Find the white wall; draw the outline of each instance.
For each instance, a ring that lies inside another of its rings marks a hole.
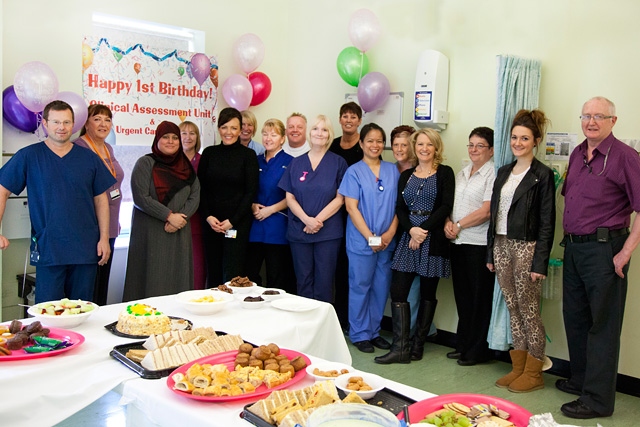
[[[411,94],[418,52],[427,49],[440,50],[450,58],[449,127],[442,135],[446,145],[447,163],[459,170],[462,159],[467,157],[465,146],[468,132],[477,125],[493,125],[496,93],[495,81],[496,55],[509,54],[540,59],[543,65],[540,106],[551,118],[553,125],[551,131],[581,133],[578,117],[583,101],[595,95],[605,95],[617,103],[619,119],[614,132],[620,138],[640,138],[639,109],[634,91],[640,55],[637,45],[640,35],[636,20],[640,13],[640,3],[636,0],[617,0],[614,5],[598,0],[540,0],[536,2],[518,0],[450,1],[422,0],[327,0],[320,2],[285,0],[232,2],[219,0],[155,1],[113,0],[101,3],[69,0],[60,0],[54,3],[42,0],[5,0],[2,5],[4,31],[2,88],[9,86],[18,67],[27,61],[38,60],[49,64],[58,75],[61,90],[81,91],[81,69],[80,52],[82,36],[91,31],[91,12],[97,11],[206,31],[206,53],[218,55],[221,83],[228,75],[241,71],[233,64],[231,47],[237,37],[248,32],[259,34],[266,46],[265,60],[259,69],[272,79],[273,90],[269,100],[254,109],[260,123],[271,117],[284,118],[293,111],[300,111],[311,117],[320,113],[330,114],[337,122],[337,112],[345,93],[355,90],[339,79],[335,66],[338,53],[349,44],[347,25],[351,12],[364,7],[371,9],[379,18],[384,31],[379,42],[368,53],[372,71],[380,71],[389,78],[392,90]],[[639,252],[631,269],[620,366],[621,373],[640,378],[640,366],[632,363],[640,349],[640,332],[631,326],[640,322],[640,288],[634,284],[640,279]],[[547,348],[550,355],[568,359],[559,303],[545,303],[544,318],[551,341]],[[439,294],[438,327],[455,332],[456,316],[450,281],[442,281]],[[411,124],[411,96],[405,96],[404,119]],[[5,265],[4,281],[15,277],[14,266]]]

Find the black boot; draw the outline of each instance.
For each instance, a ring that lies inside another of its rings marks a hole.
[[[434,316],[437,303],[437,300],[429,301],[431,300],[421,300],[416,325],[416,331],[412,340],[411,347],[411,360],[421,360],[423,356],[425,342]]]
[[[392,317],[393,339],[390,352],[384,355],[373,358],[375,362],[381,364],[401,363],[406,364],[410,363],[411,358],[409,353],[410,347],[409,335],[410,327],[410,312],[409,303],[405,302],[393,302],[391,305]]]

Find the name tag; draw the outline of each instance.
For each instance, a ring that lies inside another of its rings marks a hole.
[[[225,232],[225,238],[231,238],[235,239],[237,236],[237,230],[233,229],[230,229]]]
[[[371,236],[370,238],[369,236],[368,242],[369,246],[380,246],[382,243],[381,236]]]
[[[119,189],[115,189],[109,193],[110,195],[111,200],[113,200],[117,199],[121,197],[121,194]]]

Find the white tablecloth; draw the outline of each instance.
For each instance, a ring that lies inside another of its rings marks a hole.
[[[166,378],[161,380],[145,380],[140,378],[123,383],[121,404],[127,404],[127,426],[166,426],[170,427],[203,425],[210,426],[251,426],[252,424],[240,418],[244,406],[256,400],[252,399],[226,403],[203,402],[179,396],[168,388]],[[436,395],[406,385],[389,380],[385,380],[385,386],[404,395],[419,401]],[[306,378],[295,384],[290,388],[297,389],[312,385],[315,380],[308,375]],[[312,363],[322,362],[322,359],[310,356]]]
[[[118,315],[128,304],[122,303],[102,307],[83,324],[72,329],[85,337],[85,342],[77,348],[57,356],[23,361],[0,362],[0,398],[3,402],[0,417],[2,425],[20,426],[53,425],[67,418],[98,399],[127,380],[139,381],[142,389],[153,384],[153,380],[142,380],[133,372],[111,357],[109,353],[114,346],[135,341],[113,335],[103,327],[117,320]],[[238,301],[231,302],[223,311],[210,316],[199,316],[191,314],[179,305],[173,295],[140,300],[169,315],[187,318],[196,326],[211,326],[217,330],[240,335],[246,340],[258,344],[273,342],[284,348],[289,348],[325,359],[350,364],[351,357],[333,307],[329,304],[317,302],[318,308],[305,312],[291,312],[275,309],[268,304],[260,310],[244,310]],[[32,319],[23,321],[28,324]]]

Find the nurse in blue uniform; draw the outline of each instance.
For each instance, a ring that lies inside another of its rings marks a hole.
[[[284,289],[288,293],[296,293],[295,283],[292,272],[291,252],[286,235],[287,229],[286,192],[277,186],[293,157],[285,152],[282,147],[286,139],[284,123],[277,119],[269,119],[264,124],[262,130],[262,143],[266,150],[263,154],[258,155],[259,171],[259,186],[255,201],[252,205],[252,211],[254,218],[250,233],[246,264],[249,279],[259,285],[263,286],[260,270],[264,260],[266,269],[266,286]]]
[[[391,283],[391,258],[395,244],[394,237],[398,223],[395,211],[399,173],[395,165],[379,159],[387,139],[383,129],[375,123],[364,125],[360,134],[360,145],[364,154],[363,160],[356,163],[347,170],[339,189],[340,194],[344,196],[348,216],[346,231],[347,253],[349,261],[349,307],[350,339],[359,350],[370,353],[374,351],[374,346],[384,349],[389,349],[391,344],[379,335],[380,326]]]
[[[330,121],[326,116],[320,115],[313,122],[309,132],[310,151],[292,160],[279,185],[286,193],[287,204],[289,208],[289,218],[287,237],[290,243],[299,295],[327,302],[333,303],[333,288],[332,284],[336,266],[338,252],[344,229],[342,215],[336,215],[343,203],[343,197],[337,192],[347,167],[346,161],[342,157],[327,151],[333,138],[333,129]]]

